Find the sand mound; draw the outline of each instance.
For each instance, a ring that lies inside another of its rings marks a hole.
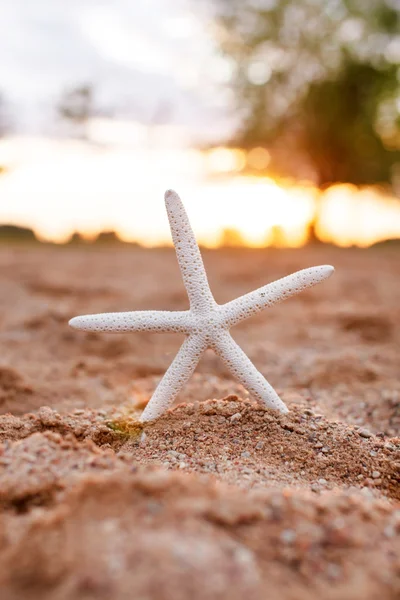
[[[248,401],[242,401],[235,397],[230,397],[224,400],[209,401],[195,405],[181,405],[153,425],[146,428],[144,441],[134,453],[136,459],[146,463],[159,461],[169,468],[178,468],[191,471],[215,473],[218,478],[246,487],[280,485],[289,485],[309,488],[311,484],[315,490],[343,487],[371,488],[386,496],[400,499],[400,439],[386,441],[363,428],[351,428],[338,422],[330,421],[308,409],[292,406],[289,415],[282,416]],[[132,443],[128,441],[122,450],[130,448]]]
[[[283,589],[285,598],[308,599],[338,599],[347,598],[374,599],[378,596],[395,599],[400,592],[399,564],[398,560],[400,519],[385,502],[342,494],[321,498],[309,494],[277,491],[245,492],[193,476],[156,471],[138,474],[87,476],[71,490],[61,495],[58,504],[47,509],[36,508],[23,518],[9,515],[1,517],[2,533],[0,544],[0,581],[4,600],[24,597],[34,599],[117,598],[121,599],[142,598],[158,600],[211,599],[231,599],[281,599]]]

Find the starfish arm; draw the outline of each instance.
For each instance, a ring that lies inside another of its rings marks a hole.
[[[206,348],[207,344],[203,337],[194,335],[186,338],[174,360],[161,380],[151,398],[140,418],[141,422],[147,422],[155,420],[163,414],[170,406],[184,385],[189,379],[194,371],[202,354]]]
[[[229,333],[225,331],[214,340],[211,346],[220,357],[233,375],[252,395],[257,400],[268,407],[286,414],[288,409],[272,387],[263,376],[256,368],[237,343],[233,339]]]
[[[79,316],[74,318],[69,321],[69,325],[74,328],[85,331],[108,332],[119,333],[135,331],[164,332],[168,333],[173,332],[189,333],[191,330],[190,324],[191,320],[189,311],[134,311],[130,312],[125,312],[107,313]]]
[[[175,249],[184,284],[189,298],[191,309],[196,312],[205,312],[216,305],[210,289],[200,251],[183,204],[178,195],[173,190],[168,190],[165,194],[165,202]]]
[[[305,289],[313,286],[329,277],[335,269],[327,264],[299,271],[262,287],[223,305],[220,308],[224,325],[230,327],[251,316],[256,314],[264,309],[301,292]]]

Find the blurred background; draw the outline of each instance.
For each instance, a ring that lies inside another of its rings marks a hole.
[[[365,246],[400,237],[400,0],[149,0],[68,0],[2,0],[0,14],[0,238],[75,244],[124,241],[150,246],[171,243],[162,197],[166,188],[175,188],[184,200],[199,239],[204,246],[295,247],[320,242],[344,246]]]

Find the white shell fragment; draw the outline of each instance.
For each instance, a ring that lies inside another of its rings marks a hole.
[[[210,289],[199,248],[183,205],[178,195],[172,191],[166,191],[165,201],[173,240],[184,284],[189,297],[190,309],[186,311],[142,311],[98,314],[75,317],[68,323],[74,328],[85,331],[112,332],[147,331],[152,332],[181,332],[187,336],[178,353],[159,384],[141,416],[141,422],[148,422],[158,418],[166,411],[194,371],[203,352],[211,347],[222,359],[235,378],[260,402],[270,408],[285,413],[289,410],[270,385],[230,335],[229,328],[256,313],[328,278],[335,269],[328,265],[314,267],[300,271],[269,284],[223,305],[217,305]]]

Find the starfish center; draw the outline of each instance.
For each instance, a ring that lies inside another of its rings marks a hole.
[[[209,313],[204,315],[196,315],[194,323],[197,332],[207,334],[207,333],[212,334],[213,332],[221,329],[221,316],[217,310],[211,309]]]

